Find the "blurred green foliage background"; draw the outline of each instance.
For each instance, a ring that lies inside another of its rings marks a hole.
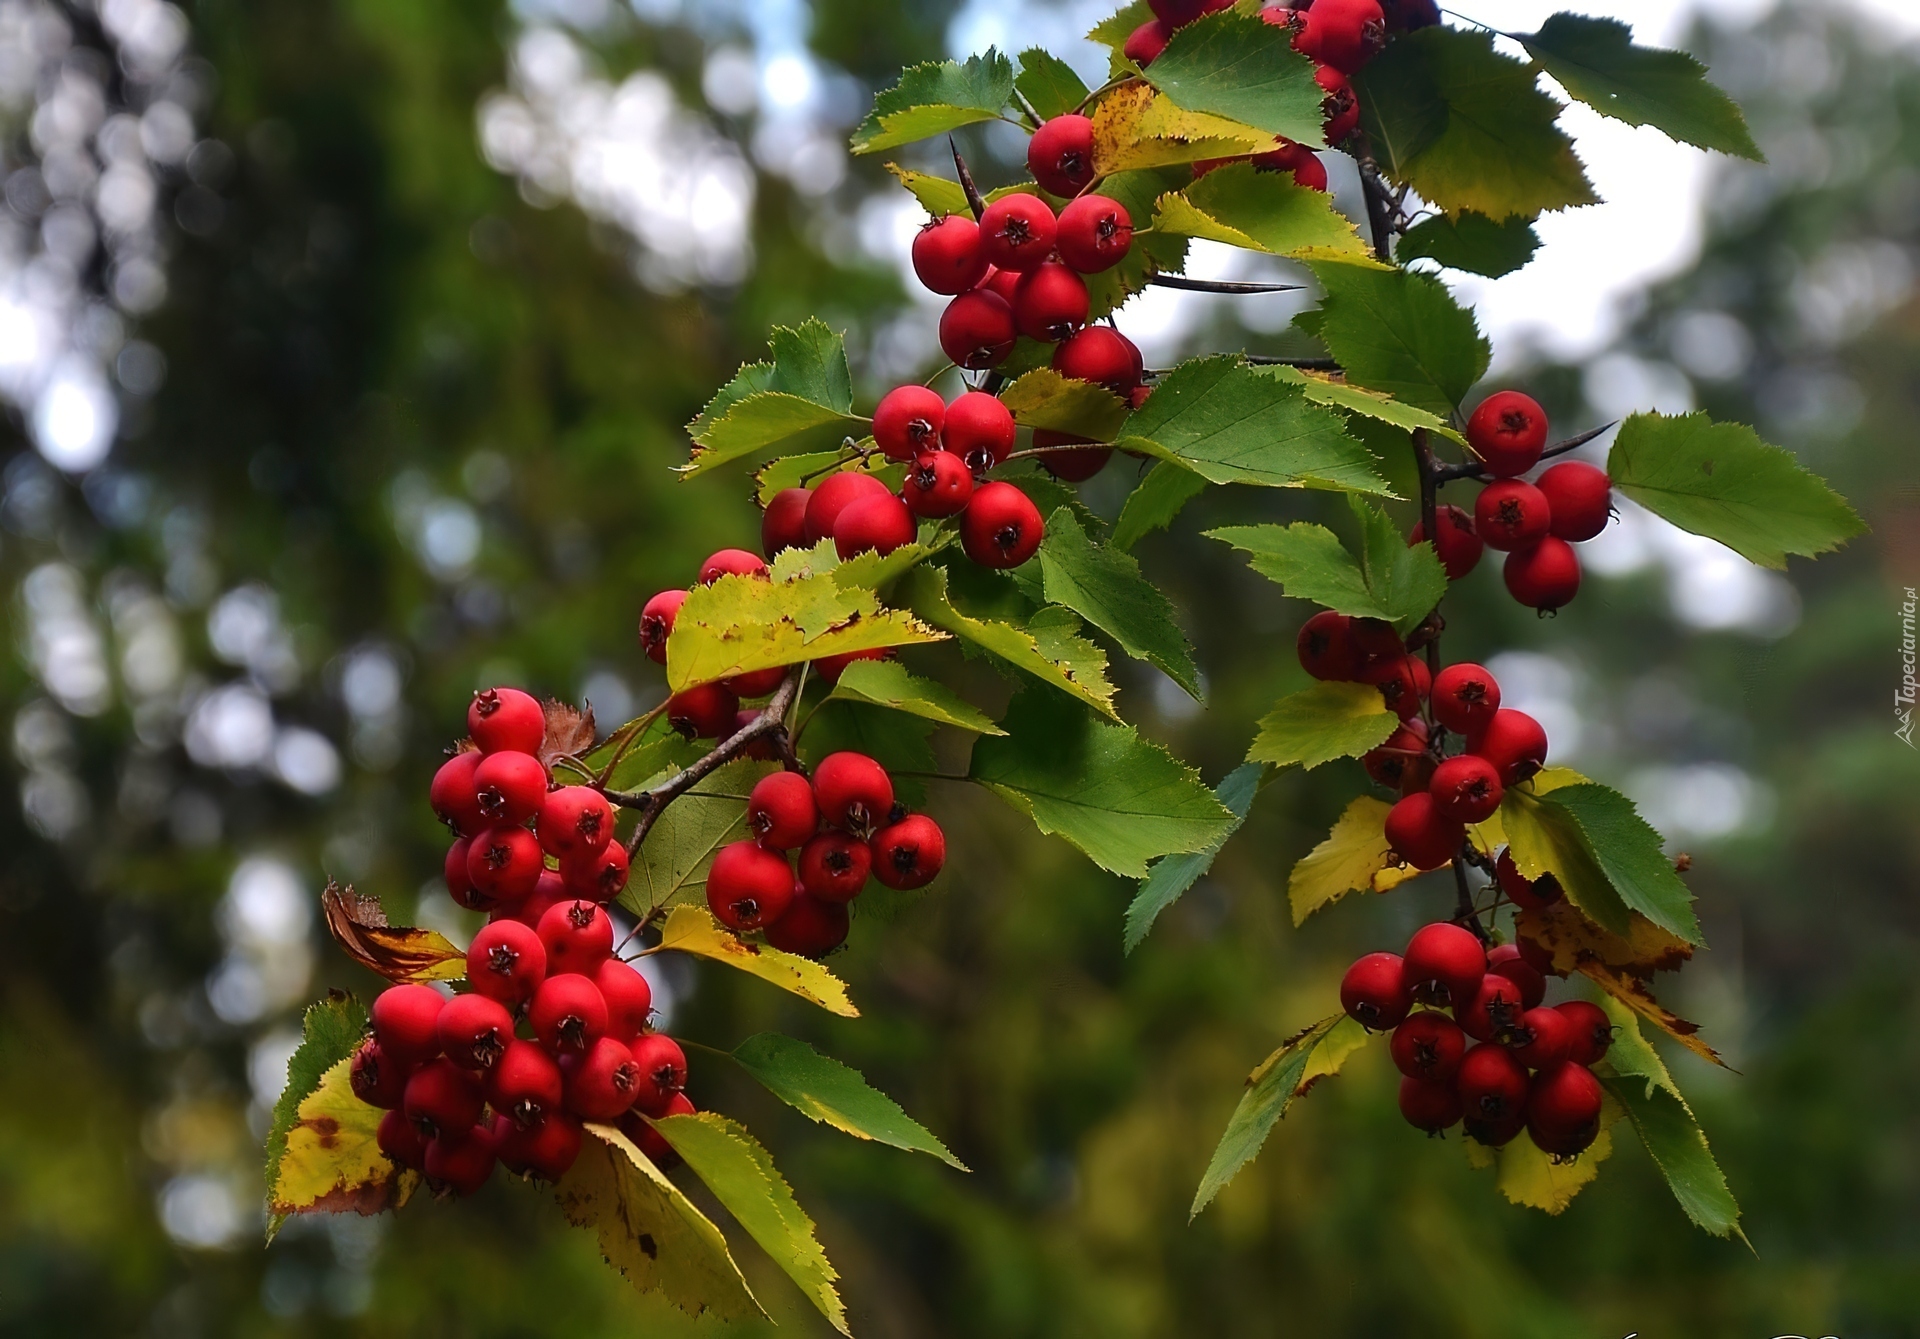
[[[302,1003],[327,987],[371,988],[325,941],[312,910],[328,876],[383,894],[395,915],[454,925],[424,787],[473,687],[501,679],[596,703],[604,722],[657,701],[659,682],[632,639],[639,603],[757,525],[742,475],[676,484],[685,422],[775,323],[816,313],[845,328],[865,395],[929,365],[931,323],[886,257],[901,216],[881,167],[832,148],[899,65],[942,53],[948,4],[863,1],[498,7],[433,0],[206,0],[188,5],[179,99],[197,116],[193,154],[156,169],[168,298],[135,323],[143,354],[115,362],[121,441],[83,478],[50,469],[12,415],[0,541],[14,654],[0,669],[15,788],[0,815],[0,1331],[10,1335],[670,1335],[710,1330],[635,1296],[540,1192],[497,1178],[474,1203],[416,1202],[395,1219],[302,1220],[260,1248],[258,1147]],[[1119,918],[1131,891],[980,793],[933,787],[953,859],[928,894],[859,919],[840,971],[866,1014],[844,1022],[712,969],[669,975],[674,1031],[721,1046],[774,1026],[857,1065],[953,1147],[972,1175],[816,1128],[696,1055],[695,1099],[743,1117],[771,1147],[820,1226],[859,1335],[1920,1335],[1919,757],[1893,737],[1902,588],[1920,582],[1920,309],[1909,294],[1920,233],[1920,66],[1839,8],[1812,5],[1692,40],[1747,110],[1771,166],[1714,165],[1700,263],[1642,296],[1616,347],[1581,367],[1536,360],[1521,376],[1569,431],[1611,418],[1634,393],[1755,423],[1852,497],[1874,534],[1775,582],[1632,522],[1565,615],[1541,624],[1506,601],[1489,561],[1454,600],[1449,656],[1492,657],[1584,769],[1632,791],[1687,851],[1711,948],[1671,992],[1741,1073],[1674,1059],[1743,1208],[1753,1251],[1694,1232],[1633,1140],[1559,1219],[1507,1205],[1452,1140],[1432,1144],[1398,1121],[1383,1047],[1313,1092],[1212,1210],[1189,1226],[1187,1201],[1247,1070],[1284,1035],[1328,1011],[1341,966],[1441,910],[1450,895],[1426,881],[1288,925],[1285,874],[1364,782],[1356,763],[1282,778],[1204,883],[1123,958]],[[1296,609],[1197,531],[1218,522],[1333,514],[1322,499],[1217,489],[1139,552],[1182,610],[1210,683],[1206,710],[1124,661],[1122,710],[1216,779],[1240,758],[1256,716],[1293,684]],[[8,42],[52,14],[75,34],[6,111],[10,172],[32,158],[61,71],[89,70],[137,112],[144,97],[88,10],[6,3]],[[1191,347],[1297,348],[1224,301],[1207,307]],[[739,1258],[787,1334],[824,1332],[799,1295],[744,1241]],[[1009,686],[942,652],[927,658],[997,709]],[[1004,140],[966,141],[986,179],[1014,174]],[[1130,477],[1117,465],[1087,495],[1111,516]]]

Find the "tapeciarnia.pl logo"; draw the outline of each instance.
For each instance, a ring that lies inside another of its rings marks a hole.
[[[1914,727],[1913,713],[1916,702],[1916,588],[1907,586],[1903,591],[1905,598],[1901,606],[1901,625],[1900,656],[1902,664],[1902,679],[1895,695],[1895,710],[1898,723],[1894,735],[1912,748],[1916,747],[1913,735]]]

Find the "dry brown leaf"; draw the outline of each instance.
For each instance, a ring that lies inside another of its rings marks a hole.
[[[372,971],[394,982],[419,982],[460,979],[465,976],[465,954],[437,932],[421,928],[389,926],[381,901],[330,882],[321,895],[323,913],[329,932],[347,955]]]
[[[545,720],[545,732],[538,756],[542,764],[550,768],[558,757],[582,754],[591,749],[596,741],[596,729],[591,703],[581,710],[553,699],[547,699],[542,702]]]

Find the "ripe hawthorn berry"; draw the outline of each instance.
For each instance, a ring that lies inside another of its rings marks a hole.
[[[777,688],[788,671],[783,665],[726,677],[721,682],[740,699],[759,698],[769,695]]]
[[[355,1096],[367,1104],[384,1109],[394,1109],[401,1106],[409,1073],[408,1068],[387,1057],[376,1040],[368,1039],[355,1050],[350,1067],[350,1084]]]
[[[1498,1041],[1505,1045],[1510,1040],[1524,1010],[1520,988],[1507,977],[1488,971],[1482,977],[1476,989],[1464,1002],[1456,998],[1453,1008],[1455,1020],[1466,1034],[1478,1041]]]
[[[1462,1059],[1455,1081],[1465,1112],[1470,1119],[1496,1125],[1524,1112],[1528,1093],[1528,1078],[1526,1070],[1507,1048],[1491,1041],[1483,1041],[1469,1048]]]
[[[902,499],[889,492],[857,500],[841,511],[835,522],[833,535],[836,551],[843,561],[863,552],[890,553],[913,541],[917,532],[914,517]]]
[[[380,1120],[376,1136],[376,1143],[382,1154],[398,1166],[423,1172],[425,1165],[425,1142],[402,1110],[390,1109]]]
[[[483,754],[506,751],[532,754],[538,752],[545,736],[545,716],[539,702],[529,694],[513,688],[497,687],[482,690],[476,693],[468,708],[468,733]]]
[[[974,287],[986,273],[988,262],[981,250],[979,228],[974,219],[956,214],[930,221],[919,230],[911,246],[911,261],[917,277],[924,286],[934,293],[950,296],[961,294]]]
[[[571,973],[589,976],[611,955],[613,944],[613,925],[607,913],[600,905],[588,900],[578,899],[554,904],[543,915],[535,930],[546,949],[548,969],[553,974]]]
[[[822,822],[865,840],[886,820],[894,804],[894,788],[886,769],[873,758],[857,752],[843,751],[828,755],[814,767],[812,783]]]
[[[908,508],[916,517],[941,519],[959,514],[965,510],[975,489],[973,472],[960,456],[948,450],[932,450],[919,454],[908,468],[902,487],[902,497]]]
[[[1148,0],[1149,7],[1156,17],[1171,28],[1176,29],[1196,19],[1213,7],[1207,0]]]
[[[483,1080],[483,1088],[487,1102],[495,1111],[522,1127],[537,1125],[542,1118],[558,1110],[563,1099],[563,1074],[557,1062],[538,1042],[515,1039],[510,1041],[497,1061],[487,1070]]]
[[[919,889],[933,880],[944,864],[945,850],[944,834],[936,822],[925,814],[909,814],[903,818],[878,830],[871,839],[872,873],[884,886],[898,890]]]
[[[402,1108],[423,1138],[431,1139],[443,1131],[459,1132],[471,1128],[480,1118],[483,1102],[483,1093],[478,1075],[442,1056],[417,1066],[407,1081]]]
[[[599,851],[576,851],[561,859],[559,873],[567,898],[577,897],[604,904],[613,901],[626,886],[630,868],[630,859],[624,846],[617,842],[610,842]]]
[[[1476,567],[1482,555],[1484,543],[1475,531],[1471,516],[1461,508],[1450,504],[1437,508],[1436,517],[1439,540],[1435,549],[1450,582],[1461,580]],[[1409,547],[1426,540],[1424,521],[1415,525],[1409,537]]]
[[[518,902],[496,910],[491,917],[494,922],[510,921],[525,925],[529,930],[536,929],[540,918],[556,902],[570,900],[579,894],[569,890],[559,871],[543,870],[532,892]],[[542,946],[542,969],[544,972],[544,946]]]
[[[1583,1065],[1569,1060],[1547,1067],[1534,1077],[1526,1108],[1527,1129],[1540,1150],[1558,1157],[1573,1157],[1589,1146],[1597,1136],[1604,1092],[1597,1078]]]
[[[1051,359],[1051,367],[1063,376],[1102,385],[1121,396],[1140,380],[1139,351],[1119,332],[1106,325],[1089,325],[1058,345]]]
[[[1457,1000],[1470,999],[1486,972],[1486,957],[1481,941],[1469,931],[1448,921],[1425,925],[1411,937],[1404,956],[1403,976],[1405,985],[1414,997],[1443,1007]]]
[[[1048,119],[1036,129],[1028,144],[1027,165],[1035,180],[1045,191],[1057,196],[1074,197],[1092,181],[1094,175],[1093,154],[1093,124],[1090,118],[1077,113],[1066,113]]]
[[[966,391],[948,406],[941,440],[946,450],[955,454],[976,474],[983,473],[1006,458],[1014,446],[1017,429],[1012,413],[998,397],[979,391]]]
[[[411,1068],[439,1054],[437,1019],[445,1001],[440,993],[423,984],[401,984],[387,987],[374,999],[370,1012],[373,1034],[385,1056],[404,1068]]]
[[[800,773],[783,771],[764,777],[754,785],[748,798],[746,814],[747,827],[756,839],[769,848],[785,851],[797,848],[816,832],[820,818],[812,785]]]
[[[1440,725],[1470,738],[1486,726],[1498,709],[1501,695],[1498,682],[1484,667],[1467,661],[1444,667],[1433,679],[1430,696],[1433,716]]]
[[[1047,262],[1023,273],[1016,285],[1012,305],[1016,326],[1020,333],[1035,340],[1053,342],[1065,339],[1086,322],[1090,300],[1085,282],[1073,269],[1057,262]]]
[[[770,560],[785,549],[803,547],[805,540],[805,511],[811,496],[811,490],[804,487],[782,489],[770,499],[763,514],[761,531],[763,551]]]
[[[630,965],[615,958],[609,958],[596,969],[593,979],[606,1004],[608,1013],[607,1035],[623,1043],[629,1043],[645,1030],[651,1011],[651,988],[645,977]]]
[[[444,860],[443,871],[444,879],[449,895],[456,904],[468,910],[489,910],[494,904],[494,899],[481,893],[476,889],[468,868],[468,858],[472,843],[470,839],[462,837],[451,844]]]
[[[981,288],[962,293],[949,302],[938,322],[938,340],[945,355],[959,367],[977,370],[997,365],[1011,353],[1018,334],[1011,306],[1008,301],[997,293]]]
[[[1458,1024],[1437,1012],[1421,1011],[1410,1014],[1393,1032],[1389,1049],[1394,1062],[1404,1076],[1434,1083],[1447,1083],[1454,1077],[1466,1048],[1466,1036]]]
[[[1548,614],[1569,603],[1578,592],[1581,574],[1577,557],[1568,542],[1549,535],[1530,547],[1510,554],[1503,567],[1503,576],[1509,591],[1518,602]]]
[[[426,1142],[422,1168],[429,1183],[459,1197],[475,1194],[490,1177],[496,1162],[496,1149],[491,1125],[473,1124],[464,1133],[444,1132]]]
[[[1474,517],[1476,530],[1487,547],[1502,551],[1530,548],[1548,534],[1551,522],[1550,508],[1546,497],[1534,486],[1517,479],[1497,479],[1484,488],[1475,500]]]
[[[474,750],[466,750],[455,754],[439,767],[430,783],[429,798],[435,815],[458,836],[471,836],[486,826],[486,819],[480,810],[474,775],[484,755]]]
[[[548,778],[546,770],[536,757],[525,753],[502,751],[484,756],[474,773],[477,799],[482,813],[495,826],[521,825],[538,813],[547,793]]]
[[[1463,1128],[1468,1137],[1487,1147],[1500,1147],[1512,1141],[1525,1127],[1525,1110],[1515,1110],[1508,1113],[1497,1119],[1486,1119],[1467,1113],[1463,1121]]]
[[[847,667],[858,661],[869,660],[887,660],[892,658],[892,651],[883,647],[823,657],[813,662],[813,673],[827,684],[836,684]]]
[[[1163,52],[1171,37],[1171,29],[1162,21],[1156,18],[1147,21],[1136,27],[1123,44],[1123,55],[1142,69],[1146,68]]]
[[[1398,1091],[1398,1105],[1404,1119],[1415,1128],[1431,1134],[1437,1134],[1459,1122],[1462,1116],[1462,1103],[1450,1084],[1403,1076]]]
[[[798,881],[806,893],[822,900],[845,902],[860,894],[871,872],[873,856],[868,844],[844,833],[835,831],[821,833],[807,842],[801,849],[798,861]]]
[[[792,897],[793,873],[784,856],[752,840],[730,843],[715,856],[706,883],[707,905],[717,920],[737,933],[753,932],[778,919]]]
[[[1054,248],[1057,221],[1053,208],[1036,196],[1016,192],[987,205],[979,220],[980,248],[988,263],[1002,270],[1029,271],[1044,263]]]
[[[1544,974],[1526,959],[1524,951],[1516,944],[1504,944],[1488,949],[1488,972],[1504,976],[1519,988],[1523,1009],[1531,1010],[1539,1006],[1543,1000],[1546,987]]]
[[[495,903],[510,903],[524,898],[534,890],[543,869],[543,854],[533,833],[521,826],[495,826],[471,840],[467,853],[468,875],[477,893]]]
[[[1511,478],[1527,472],[1537,463],[1545,446],[1547,430],[1547,416],[1537,401],[1518,391],[1499,391],[1483,400],[1470,415],[1466,431],[1468,443],[1494,478]]]
[[[881,451],[893,460],[909,460],[920,452],[938,444],[946,408],[945,402],[939,393],[926,386],[910,384],[893,388],[879,402],[873,414],[873,436]]]
[[[1362,762],[1370,777],[1379,784],[1399,789],[1422,760],[1430,760],[1427,750],[1428,737],[1425,722],[1416,717],[1401,722],[1385,742],[1363,756]]]
[[[1358,675],[1359,681],[1377,686],[1387,706],[1404,720],[1417,715],[1430,690],[1430,674],[1423,658],[1403,653],[1395,657],[1363,664]]]
[[[1472,754],[1463,754],[1438,762],[1429,785],[1436,812],[1444,819],[1464,825],[1486,821],[1499,807],[1504,792],[1496,770],[1484,759]]]
[[[689,591],[675,589],[660,592],[648,600],[643,609],[639,625],[639,640],[644,653],[654,662],[665,665],[667,658],[667,642],[673,628],[679,610],[689,596]]]
[[[834,525],[841,511],[854,502],[870,496],[885,496],[888,491],[886,485],[873,475],[856,470],[830,473],[812,489],[805,517],[805,543],[810,546],[832,536]]]
[[[1403,981],[1403,962],[1399,955],[1383,952],[1365,954],[1353,963],[1343,976],[1340,988],[1340,1000],[1346,1013],[1368,1030],[1383,1031],[1397,1027],[1407,1015],[1412,999]]]
[[[1539,476],[1536,486],[1547,500],[1552,514],[1551,534],[1564,541],[1583,541],[1592,539],[1604,530],[1611,516],[1611,482],[1605,471],[1582,461],[1563,461],[1550,467]]]
[[[602,794],[588,786],[562,786],[546,793],[541,802],[536,821],[536,834],[543,850],[556,857],[564,857],[575,852],[597,852],[605,848],[614,834],[615,820],[611,807]]]
[[[643,1033],[631,1045],[630,1052],[641,1076],[633,1106],[647,1115],[658,1117],[669,1113],[668,1109],[687,1082],[687,1065],[684,1053],[678,1044],[664,1032]]]
[[[528,1010],[528,1021],[539,1043],[555,1056],[583,1053],[591,1043],[607,1033],[608,1013],[606,1003],[591,979],[576,973],[560,973],[546,978],[536,990]]]
[[[1378,0],[1317,0],[1306,12],[1296,47],[1304,54],[1349,75],[1358,71],[1386,42],[1385,16]]]
[[[1291,174],[1297,186],[1324,193],[1328,190],[1328,178],[1325,166],[1315,152],[1302,144],[1279,138],[1276,149],[1251,156],[1256,170]]]
[[[667,715],[670,725],[686,739],[720,738],[730,733],[739,707],[738,696],[720,682],[692,686],[673,695],[668,704]]]
[[[1493,764],[1504,786],[1511,787],[1531,777],[1543,767],[1547,756],[1548,743],[1544,730],[1533,717],[1513,709],[1503,708],[1496,711],[1483,730],[1468,739],[1469,750]]]
[[[454,996],[441,1011],[437,1025],[442,1050],[446,1057],[464,1068],[484,1070],[495,1064],[513,1039],[513,1018],[500,1003],[484,995],[476,992]]]
[[[997,295],[1011,307],[1014,293],[1020,276],[1019,272],[1008,270],[1001,270],[990,266],[985,276],[976,287]]]
[[[1314,80],[1324,93],[1321,105],[1323,120],[1323,137],[1329,146],[1337,146],[1357,129],[1360,113],[1358,98],[1345,74],[1329,64],[1318,64],[1315,70]]]
[[[1464,828],[1458,821],[1450,820],[1441,815],[1430,791],[1417,791],[1404,795],[1390,810],[1385,821],[1385,835],[1393,851],[1402,861],[1418,870],[1436,869],[1448,864],[1464,839]]]
[[[1503,848],[1496,863],[1496,875],[1504,894],[1521,910],[1539,910],[1559,900],[1564,893],[1557,878],[1550,872],[1543,873],[1538,879],[1530,879],[1521,873],[1513,859],[1509,848]]]
[[[631,1106],[642,1085],[641,1073],[628,1048],[613,1038],[602,1036],[582,1055],[571,1059],[563,1068],[564,1084],[564,1104],[567,1111],[583,1119],[602,1122],[614,1120]]]
[[[1569,1060],[1586,1065],[1597,1063],[1607,1052],[1613,1038],[1613,1027],[1606,1013],[1597,1006],[1585,1000],[1572,1000],[1555,1006],[1572,1024],[1571,1038],[1567,1054]]]
[[[528,1128],[497,1119],[495,1123],[496,1155],[500,1164],[516,1175],[531,1176],[551,1182],[559,1181],[577,1158],[582,1142],[581,1123],[576,1118],[556,1109]]]
[[[1055,242],[1061,261],[1073,271],[1083,275],[1102,272],[1119,263],[1130,251],[1133,232],[1129,212],[1118,202],[1101,194],[1087,194],[1073,199],[1060,211]]]
[[[781,918],[765,929],[768,943],[775,948],[809,958],[819,958],[844,944],[850,929],[850,916],[847,904],[816,897],[801,890],[794,898]]]
[[[1044,521],[1033,501],[1014,484],[994,480],[978,486],[961,521],[962,547],[968,558],[984,567],[1006,569],[1020,566],[1034,555],[1044,538]]]
[[[1326,610],[1315,614],[1303,624],[1297,638],[1297,654],[1302,667],[1313,677],[1320,680],[1345,681],[1354,679],[1360,671],[1360,656],[1352,638],[1352,620],[1349,616]]]
[[[766,563],[759,555],[737,548],[725,548],[710,555],[700,566],[697,576],[697,585],[710,585],[725,576],[766,576],[768,571]]]
[[[1517,1059],[1529,1068],[1539,1070],[1565,1060],[1573,1043],[1573,1024],[1558,1009],[1536,1006],[1524,1010],[1508,1040]]]
[[[1037,458],[1041,467],[1054,477],[1066,482],[1084,482],[1103,470],[1113,455],[1112,447],[1093,445],[1080,446],[1075,444],[1087,442],[1085,437],[1038,428],[1033,435],[1033,446],[1040,449],[1053,448]]]

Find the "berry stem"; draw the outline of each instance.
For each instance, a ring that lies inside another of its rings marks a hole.
[[[1138,78],[1138,76],[1129,74],[1114,77],[1104,84],[1088,93],[1073,110],[1077,114],[1084,114],[1088,106],[1104,95]]]
[[[1260,294],[1288,291],[1297,291],[1303,286],[1290,284],[1207,280],[1166,273],[1155,273],[1147,279],[1149,285],[1196,292],[1227,295]],[[1139,236],[1141,230],[1136,230],[1134,236]]]
[[[984,213],[985,203],[951,134],[949,144],[959,181],[974,217],[977,222]]]
[[[1370,153],[1358,159],[1360,173],[1369,220],[1373,246],[1377,259],[1391,264],[1391,240],[1395,230],[1393,224],[1394,204],[1388,189]]]
[[[1542,460],[1565,454],[1588,443],[1617,425],[1616,420],[1571,437],[1544,450],[1541,454]],[[1459,478],[1485,479],[1487,475],[1485,467],[1481,462],[1471,461],[1457,464],[1439,464],[1436,469],[1436,478],[1443,484]]]
[[[669,697],[622,730],[613,755],[598,775],[593,777],[589,783],[593,788],[603,790],[608,780],[629,749],[668,708],[670,701]]]
[[[1027,118],[1032,128],[1037,128],[1045,122],[1046,118],[1041,115],[1024,94],[1015,86],[1014,91],[1014,96],[1023,114]]]
[[[1471,931],[1485,944],[1491,944],[1491,935],[1480,920],[1466,876],[1466,861],[1464,853],[1470,843],[1463,843],[1462,851],[1455,854],[1450,863],[1456,884],[1457,902],[1454,921]]]

